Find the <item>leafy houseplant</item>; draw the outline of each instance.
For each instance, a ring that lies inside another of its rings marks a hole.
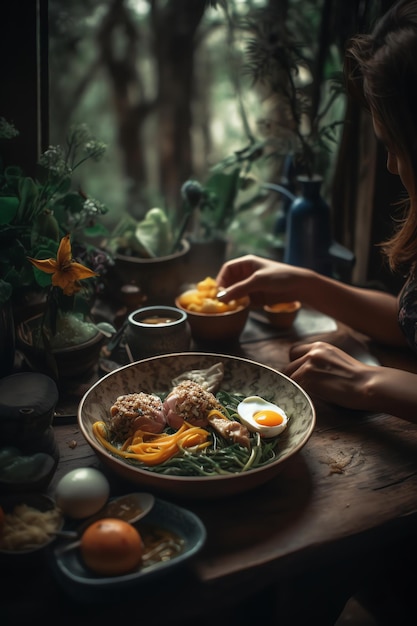
[[[181,242],[185,236],[193,241],[211,241],[219,237],[224,237],[231,223],[237,214],[251,207],[258,197],[259,189],[248,198],[247,190],[254,187],[254,179],[248,175],[252,162],[262,155],[262,146],[250,144],[248,147],[226,158],[213,167],[204,183],[191,179],[186,181],[181,188],[182,203],[177,211],[155,208],[150,209],[142,221],[138,221],[129,216],[123,218],[116,226],[108,240],[106,246],[112,254],[122,253],[143,258],[154,258],[166,256],[174,253],[180,249]]]
[[[253,160],[261,155],[259,146],[247,148],[226,159],[213,168],[204,184],[191,179],[182,184],[180,206],[171,211],[157,207],[150,209],[143,220],[138,221],[129,216],[123,218],[116,226],[105,245],[116,263],[109,274],[112,283],[111,294],[126,306],[131,306],[133,300],[136,307],[151,304],[161,304],[174,305],[175,298],[180,292],[182,286],[203,279],[208,275],[213,275],[225,256],[227,241],[227,230],[237,213],[253,204],[253,196],[248,200],[238,198],[241,192],[245,197],[245,188],[254,182],[247,175]],[[217,265],[213,270],[210,259]],[[209,249],[213,244],[214,252]]]
[[[89,313],[88,301],[80,281],[97,277],[95,272],[73,259],[70,240],[70,236],[66,235],[60,242],[56,258],[40,259],[29,258],[30,263],[34,266],[35,277],[40,286],[47,290],[46,304],[42,314],[31,319],[23,321],[18,330],[18,337],[29,362],[35,365],[35,369],[41,369],[58,380],[64,372],[74,376],[74,370],[83,372],[91,364],[85,361],[87,351],[93,350],[93,359],[96,359],[105,335],[116,332],[109,324],[94,324]],[[85,356],[78,365],[71,357],[71,367],[68,372],[61,367],[59,359],[60,351],[73,353],[80,348]]]
[[[108,253],[86,243],[88,236],[104,232],[97,220],[108,210],[99,202],[86,196],[82,191],[73,189],[72,178],[73,172],[88,159],[99,160],[105,152],[105,146],[94,139],[85,125],[71,128],[64,150],[59,146],[52,146],[40,156],[36,177],[26,176],[18,165],[0,168],[0,305],[12,307],[17,336],[24,330],[30,347],[43,353],[45,368],[57,378],[55,351],[62,348],[72,351],[74,344],[85,341],[86,336],[97,335],[100,340],[115,329],[101,329],[89,321],[92,300],[103,280],[98,273],[100,269],[105,273],[112,260]],[[12,139],[18,132],[0,117],[0,139]],[[38,317],[25,313],[30,300],[27,295],[36,296],[36,311],[44,313]],[[81,289],[78,281],[88,277],[90,283]],[[42,267],[56,268],[49,275]],[[68,327],[65,337],[62,331],[64,324]],[[30,332],[27,318],[32,316]],[[78,258],[72,258],[75,250]],[[69,232],[73,241],[72,249]],[[85,264],[91,265],[91,271]]]
[[[103,234],[104,230],[98,219],[107,212],[107,208],[98,201],[85,195],[83,191],[72,189],[72,178],[74,171],[88,159],[100,160],[106,150],[105,145],[95,139],[84,125],[71,128],[64,149],[59,146],[52,146],[40,156],[36,178],[26,176],[19,166],[9,166],[0,170],[0,296],[3,302],[9,298],[17,299],[29,290],[40,290],[27,257],[38,258],[48,258],[56,255],[60,239],[71,231],[74,245],[85,255],[92,252],[93,246],[89,246],[86,242],[89,237]],[[17,133],[12,125],[8,124],[4,118],[0,118],[0,139],[12,139]],[[106,263],[110,263],[112,259],[107,259]]]
[[[320,23],[306,20],[307,9],[302,16],[291,14],[290,7],[285,15],[281,6],[272,5],[256,11],[248,19],[246,25],[250,35],[247,47],[247,71],[263,96],[265,113],[259,125],[275,144],[277,153],[284,157],[284,170],[281,180],[282,186],[268,183],[265,187],[281,192],[286,191],[290,200],[286,199],[277,223],[275,234],[284,234],[284,262],[311,268],[331,276],[339,264],[350,268],[355,260],[352,253],[333,241],[330,208],[323,196],[327,192],[321,190],[323,182],[330,183],[332,175],[331,153],[338,140],[338,131],[343,123],[345,98],[341,62],[336,53],[336,48],[329,45],[330,39],[314,28]],[[306,40],[300,41],[300,32]]]
[[[342,123],[340,112],[337,106],[340,102],[340,97],[344,95],[342,74],[336,65],[337,61],[329,55],[329,50],[320,47],[322,39],[300,42],[299,37],[299,29],[291,31],[287,20],[283,19],[279,7],[271,7],[253,12],[253,16],[248,18],[246,26],[251,34],[247,47],[247,70],[255,85],[261,90],[265,102],[269,104],[269,111],[260,123],[260,127],[268,134],[274,138],[277,148],[282,154],[292,156],[295,174],[311,178],[316,175],[323,176],[329,165],[329,157],[337,140],[337,132]],[[306,28],[304,24],[305,35],[314,31],[311,25]]]

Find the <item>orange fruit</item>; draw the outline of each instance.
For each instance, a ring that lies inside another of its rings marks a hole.
[[[139,532],[134,526],[123,520],[115,518],[103,518],[91,524],[82,534],[80,546],[81,555],[86,566],[94,572],[103,575],[118,575],[130,572],[137,568],[141,563],[144,548],[142,538]]]

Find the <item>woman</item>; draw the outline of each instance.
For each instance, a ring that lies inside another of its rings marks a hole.
[[[375,133],[387,149],[387,170],[400,177],[408,195],[403,218],[391,239],[381,246],[392,270],[407,276],[405,285],[398,297],[382,292],[347,285],[305,268],[296,267],[251,255],[229,261],[221,269],[216,280],[225,290],[218,296],[225,302],[248,294],[254,306],[281,301],[299,300],[363,333],[378,342],[401,347],[408,345],[417,353],[417,53],[417,0],[402,0],[392,7],[380,20],[370,35],[358,35],[352,39],[346,50],[345,74],[349,91],[361,99],[371,114]],[[378,412],[387,412],[417,424],[417,374],[386,367],[377,367],[361,363],[337,347],[323,342],[314,342],[295,346],[290,354],[291,362],[284,372],[316,398],[349,408]]]
[[[345,74],[349,91],[360,98],[371,114],[376,136],[386,146],[388,171],[400,177],[408,196],[403,218],[391,239],[383,244],[382,248],[392,270],[406,276],[405,284],[398,297],[382,292],[347,285],[305,268],[295,267],[251,255],[227,262],[221,269],[216,280],[225,289],[220,298],[226,301],[249,294],[254,306],[281,301],[299,300],[363,333],[374,340],[392,346],[407,347],[417,353],[417,13],[417,0],[400,0],[381,18],[370,35],[358,35],[350,41],[346,51]],[[414,575],[416,556],[416,541],[404,536],[404,545],[386,546],[376,554],[364,556],[364,563],[342,563],[338,571],[323,571],[322,576],[289,583],[289,596],[280,610],[287,620],[280,622],[294,625],[310,623],[333,624],[349,595],[359,592],[362,602],[371,606],[378,624],[417,624]],[[322,342],[295,345],[290,355],[291,361],[285,372],[315,398],[349,408],[377,412],[387,412],[417,424],[417,374],[386,367],[365,365],[335,346]],[[296,590],[295,595],[302,589],[302,601],[291,601],[291,588]]]

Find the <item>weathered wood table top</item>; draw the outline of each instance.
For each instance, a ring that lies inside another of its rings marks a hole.
[[[161,589],[159,582],[142,597],[137,612],[139,623],[145,623],[143,615],[152,615],[152,624],[177,623],[171,605],[180,602],[182,610],[177,622],[203,614],[216,614],[218,607],[232,600],[235,589],[257,589],[326,562],[342,562],[369,547],[381,545],[398,533],[405,536],[416,522],[417,510],[417,426],[386,414],[369,414],[316,405],[317,421],[314,433],[304,448],[284,466],[280,474],[261,487],[249,492],[223,500],[197,501],[171,500],[197,513],[207,528],[207,543],[182,574],[183,579],[163,584],[163,601],[159,601]],[[280,370],[288,361],[288,350],[294,342],[320,338],[342,346],[358,358],[368,359],[372,353],[382,363],[417,372],[417,360],[409,353],[372,345],[349,329],[311,311],[303,311],[291,331],[274,331],[255,315],[249,321],[239,344],[227,349],[228,353],[252,359]],[[120,607],[90,606],[86,609],[67,597],[57,586],[45,566],[33,579],[32,586],[26,583],[16,591],[13,576],[3,589],[10,624],[17,624],[52,602],[59,606],[60,624],[100,623],[100,618],[121,617]],[[76,393],[58,408],[54,431],[60,450],[60,463],[50,488],[51,494],[60,477],[71,469],[87,465],[104,469],[80,433],[75,417],[78,398]],[[109,477],[115,491],[126,489],[119,478]],[[123,600],[123,618],[131,614]],[[90,381],[78,390],[81,395],[89,385]],[[97,621],[88,622],[87,617],[93,615]],[[132,597],[132,608],[138,600]]]

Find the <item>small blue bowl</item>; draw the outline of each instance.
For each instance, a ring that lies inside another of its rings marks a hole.
[[[206,530],[201,520],[191,511],[163,500],[156,498],[154,506],[147,516],[135,524],[139,531],[145,527],[152,527],[173,532],[183,543],[181,551],[169,560],[156,563],[152,565],[140,566],[134,571],[125,575],[111,576],[102,576],[89,571],[84,565],[79,549],[75,549],[65,552],[61,552],[62,542],[56,542],[49,554],[51,566],[59,583],[68,595],[79,601],[90,602],[119,600],[123,593],[131,594],[132,588],[146,585],[150,581],[157,577],[170,575],[200,551],[206,541]]]

